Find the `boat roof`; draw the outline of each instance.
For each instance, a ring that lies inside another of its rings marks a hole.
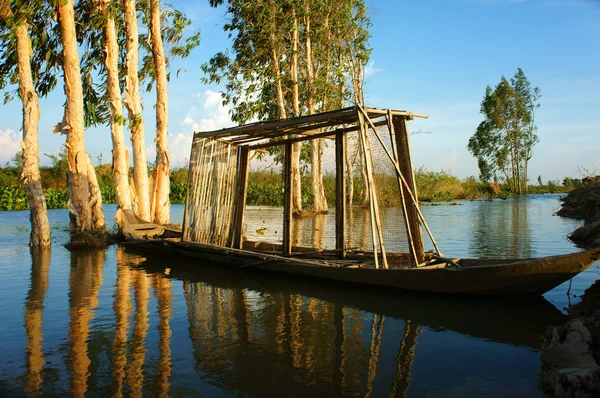
[[[288,140],[296,141],[313,138],[333,136],[338,131],[351,131],[358,130],[358,122],[361,107],[356,105],[350,107],[309,115],[269,121],[263,121],[211,131],[194,133],[194,139],[203,138],[217,139],[240,146],[250,146],[254,148],[266,147],[282,143]],[[371,108],[362,108],[371,120],[391,113],[392,116],[403,116],[411,120],[416,117],[427,119],[427,115],[413,113],[402,110],[398,110]],[[342,125],[346,126],[340,130],[336,128]],[[385,120],[375,124],[386,124]],[[267,142],[274,139],[277,143]]]

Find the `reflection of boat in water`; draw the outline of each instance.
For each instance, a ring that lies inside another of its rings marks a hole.
[[[523,294],[541,294],[557,286],[587,268],[600,258],[600,250],[527,260],[475,260],[447,258],[442,255],[420,211],[408,139],[407,120],[423,116],[404,111],[384,110],[357,106],[308,116],[257,123],[209,132],[196,133],[192,145],[184,222],[181,232],[162,226],[143,222],[130,215],[124,233],[129,239],[128,245],[144,250],[164,251],[170,254],[194,257],[207,261],[292,275],[425,292],[488,295]],[[316,246],[302,247],[294,245],[292,203],[292,152],[294,143],[317,139],[334,138],[336,191],[335,216],[335,249],[326,250]],[[262,241],[249,241],[244,235],[249,153],[279,146],[283,151],[283,213],[278,238],[266,241],[267,228],[259,229]],[[368,204],[370,231],[353,241],[351,216],[354,197],[346,192],[354,175],[362,175],[366,193],[363,204]],[[384,190],[394,193],[387,195],[401,210],[396,217],[382,218]],[[353,148],[362,160],[359,171],[348,165],[348,148]],[[421,226],[427,231],[434,247],[433,253],[425,254]],[[367,242],[358,244],[365,237]]]
[[[399,319],[410,320],[434,330],[451,330],[459,333],[506,344],[527,346],[536,349],[540,348],[539,336],[544,332],[547,326],[564,323],[566,316],[544,298],[539,296],[490,298],[483,297],[476,300],[466,297],[442,297],[435,295],[411,294],[395,290],[370,288],[356,289],[344,284],[331,284],[324,281],[305,278],[289,279],[271,273],[230,269],[212,265],[200,266],[190,261],[178,262],[176,266],[171,267],[173,260],[167,257],[155,257],[140,264],[150,272],[157,271],[161,272],[170,267],[169,277],[195,282],[200,282],[224,289],[247,289],[274,294],[295,294],[327,301],[345,308],[355,308],[359,310],[372,312]]]

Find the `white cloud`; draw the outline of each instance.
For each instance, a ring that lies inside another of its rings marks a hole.
[[[203,131],[210,131],[226,127],[230,127],[234,125],[229,115],[230,108],[227,106],[223,106],[221,95],[218,91],[207,90],[202,93],[195,94],[196,101],[190,108],[187,115],[181,123],[184,126],[191,126],[194,132]]]
[[[365,66],[364,70],[365,80],[368,79],[373,76],[377,73],[385,71],[383,70],[385,69],[376,68],[375,66],[375,62],[371,59],[368,64]]]
[[[18,132],[11,129],[4,130],[0,130],[0,163],[4,164],[5,163],[10,161],[14,157],[15,153],[21,150],[21,136]]]
[[[169,137],[169,146],[171,159],[171,166],[172,168],[186,165],[190,154],[192,139],[191,135],[183,133],[177,133]]]

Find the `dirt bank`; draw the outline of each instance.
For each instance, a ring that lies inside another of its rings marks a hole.
[[[569,307],[568,311],[571,319],[562,326],[549,328],[543,337],[542,368],[539,379],[539,387],[547,397],[600,397],[600,279],[586,290],[580,303]],[[562,208],[556,213],[560,216],[586,220],[584,225],[568,236],[574,242],[583,247],[600,247],[600,176],[586,177],[577,189],[569,193],[563,202]]]
[[[600,176],[587,177],[582,180],[582,184],[566,196],[557,215],[570,218],[581,219],[585,221],[585,225],[572,233],[569,237],[572,241],[583,247],[600,247]]]
[[[585,293],[580,304],[569,307],[568,311],[571,318],[565,325],[549,328],[543,337],[542,364],[542,371],[539,377],[539,387],[547,397],[600,397],[600,281],[596,281]]]

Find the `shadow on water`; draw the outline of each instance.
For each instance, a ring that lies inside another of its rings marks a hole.
[[[71,252],[68,279],[67,343],[61,346],[62,364],[44,361],[42,313],[49,283],[50,251],[32,252],[31,285],[25,301],[25,372],[18,395],[60,394],[118,396],[214,394],[256,396],[289,395],[301,396],[314,395],[406,396],[414,378],[413,363],[432,349],[418,343],[425,334],[446,336],[453,333],[477,340],[539,350],[539,336],[546,326],[561,323],[565,318],[555,307],[542,298],[500,299],[479,299],[427,296],[333,284],[310,280],[293,280],[247,270],[233,270],[157,258],[149,260],[117,247],[115,268],[108,266],[107,251]],[[17,392],[0,384],[0,395]],[[194,371],[182,377],[181,364]],[[190,344],[182,358],[180,344]],[[173,340],[173,332],[179,333],[179,339]],[[172,292],[180,286],[179,297]]]

